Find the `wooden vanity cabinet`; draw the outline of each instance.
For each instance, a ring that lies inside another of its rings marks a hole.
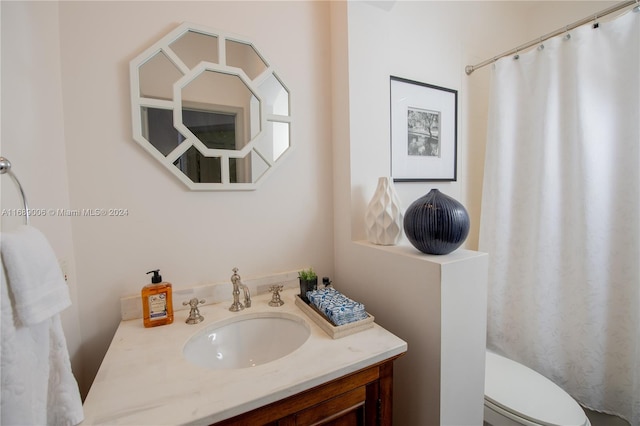
[[[215,424],[215,426],[260,426],[308,426],[312,425],[349,426],[392,426],[392,407],[393,363],[397,356],[387,360],[289,397]]]

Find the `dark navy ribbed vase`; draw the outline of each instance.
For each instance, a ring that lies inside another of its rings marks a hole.
[[[403,224],[405,234],[414,247],[424,253],[441,255],[450,253],[458,248],[465,240],[469,233],[470,223],[468,212],[460,202],[442,193],[437,189],[432,189],[430,192],[414,201],[405,212]]]

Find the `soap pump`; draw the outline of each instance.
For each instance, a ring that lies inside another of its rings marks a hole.
[[[322,280],[322,282],[324,286],[324,288],[331,288],[332,286],[331,287],[332,282],[329,277],[323,277]]]
[[[173,322],[172,287],[172,284],[163,281],[158,269],[147,272],[147,274],[153,273],[151,283],[144,286],[141,291],[143,310],[143,319],[144,327],[151,327],[170,324]]]

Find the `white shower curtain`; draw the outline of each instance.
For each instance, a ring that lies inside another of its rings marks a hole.
[[[521,54],[519,59],[503,58],[494,64],[481,219],[480,250],[490,253],[488,346],[548,376],[584,405],[597,410],[622,415],[635,426],[640,425],[640,17],[640,13],[629,12],[594,29],[589,25],[571,31],[570,37],[562,36],[544,42],[544,47]]]

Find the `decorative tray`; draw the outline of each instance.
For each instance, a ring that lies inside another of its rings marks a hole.
[[[365,319],[340,326],[335,325],[322,314],[318,310],[315,306],[308,304],[301,299],[299,295],[295,295],[295,304],[325,332],[334,339],[338,339],[373,327],[374,323],[374,317],[368,313]]]

